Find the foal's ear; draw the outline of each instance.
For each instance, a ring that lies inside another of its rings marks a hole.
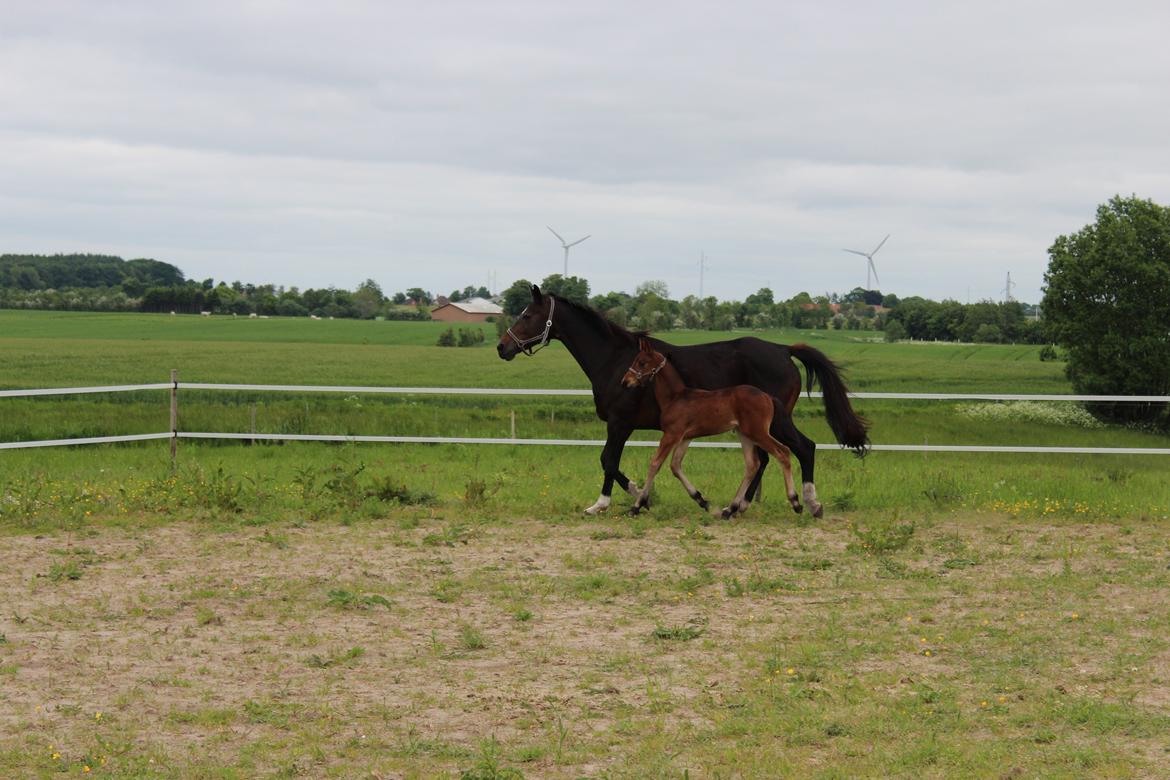
[[[539,288],[536,284],[533,284],[531,290],[533,303],[539,304],[542,300],[542,294]]]

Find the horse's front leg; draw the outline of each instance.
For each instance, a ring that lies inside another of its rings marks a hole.
[[[637,485],[627,478],[619,469],[620,462],[624,447],[633,429],[611,425],[607,428],[607,440],[600,458],[604,474],[601,492],[596,502],[584,510],[585,514],[595,515],[606,511],[611,503],[611,495],[614,482],[617,481],[620,487],[636,497],[638,493]]]

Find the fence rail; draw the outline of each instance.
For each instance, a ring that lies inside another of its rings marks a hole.
[[[536,446],[604,446],[604,440],[518,438],[514,437],[466,437],[243,433],[179,431],[176,424],[177,395],[179,390],[373,394],[424,394],[526,396],[592,396],[591,390],[581,389],[334,386],[201,383],[174,381],[164,383],[58,388],[0,390],[0,398],[169,390],[171,394],[172,431],[154,433],[13,442],[0,442],[0,450],[170,439],[173,458],[177,439],[190,439],[447,444],[494,444]],[[916,444],[873,444],[874,451],[1069,454],[1170,455],[1170,448],[1097,447]],[[855,392],[849,396],[859,399],[916,400],[1051,401],[1099,402],[1169,403],[1170,396],[1117,396],[1105,395]],[[738,442],[695,442],[690,446],[714,448],[739,448]],[[656,446],[656,441],[630,440],[626,446]],[[816,444],[817,450],[840,449],[837,444]],[[822,393],[814,392],[810,396],[820,397]]]
[[[180,389],[250,392],[344,393],[359,394],[425,394],[523,396],[569,396],[592,397],[592,390],[586,389],[440,387],[298,385],[168,382],[152,384],[38,389],[22,389],[0,390],[0,397],[16,397]],[[1122,396],[1116,395],[1029,394],[941,393],[851,392],[850,398],[880,400],[961,400],[1107,402],[1170,403],[1170,396],[1162,395]],[[807,395],[816,398],[821,397],[821,392],[813,391]]]

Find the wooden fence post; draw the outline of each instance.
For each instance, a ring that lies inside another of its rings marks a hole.
[[[178,369],[172,369],[170,373],[170,380],[172,384],[170,402],[170,425],[172,434],[170,444],[171,471],[173,475],[177,469],[178,395]]]

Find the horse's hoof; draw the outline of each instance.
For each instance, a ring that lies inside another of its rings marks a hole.
[[[698,503],[700,507],[704,510],[708,510],[710,505],[708,501],[704,500],[700,500]]]
[[[726,507],[722,509],[721,514],[722,519],[729,519],[735,514],[731,507]]]
[[[822,518],[824,509],[822,504],[816,504],[812,511],[813,518]]]

